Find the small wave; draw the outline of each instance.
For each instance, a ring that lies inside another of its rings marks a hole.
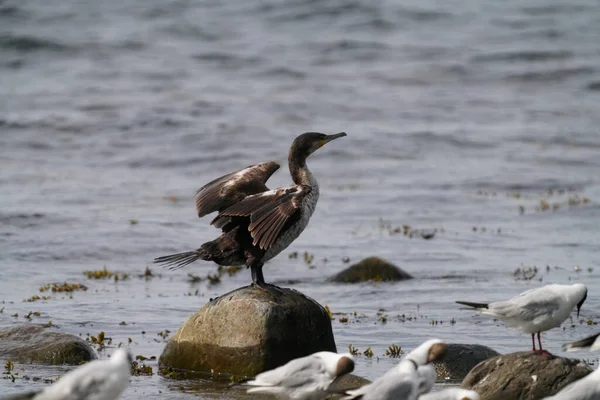
[[[319,54],[315,60],[316,65],[330,65],[345,61],[366,61],[371,62],[376,61],[384,55],[389,54],[389,46],[375,41],[363,41],[342,39],[333,42],[325,43],[320,43],[314,46]]]
[[[600,149],[600,140],[595,141],[582,138],[573,137],[570,135],[561,135],[548,138],[538,138],[526,136],[518,136],[510,140],[521,143],[532,144],[545,147],[552,146],[562,146],[570,149],[574,148],[587,149]]]
[[[399,13],[403,17],[419,22],[437,21],[441,19],[449,18],[454,16],[452,13],[445,11],[408,8],[402,8]]]
[[[528,182],[522,182],[526,179],[523,177],[519,177],[519,182],[502,182],[498,180],[475,181],[467,182],[462,186],[467,190],[479,190],[491,192],[506,193],[534,193],[538,194],[547,192],[549,188],[565,188],[566,191],[573,192],[579,192],[585,189],[591,182],[577,182],[562,180],[555,178],[547,178],[535,179]]]
[[[260,57],[245,57],[230,53],[220,52],[215,51],[193,55],[194,59],[204,63],[214,64],[220,68],[231,69],[239,69],[256,65],[260,62]]]
[[[378,42],[372,41],[363,41],[346,39],[343,39],[324,44],[320,44],[319,47],[321,47],[320,52],[324,54],[327,54],[339,52],[350,52],[358,50],[385,50],[389,49],[389,46]]]
[[[475,141],[468,138],[459,138],[455,135],[451,134],[439,134],[429,131],[423,131],[410,133],[405,136],[407,140],[415,142],[417,144],[423,144],[429,147],[439,145],[452,147],[462,149],[468,148],[473,149],[487,149],[496,147],[495,143],[479,141]]]
[[[562,16],[568,14],[585,12],[588,8],[582,5],[566,4],[556,4],[552,5],[536,6],[522,8],[523,13],[529,15],[536,16],[553,15],[558,14]]]
[[[127,161],[127,165],[131,168],[143,168],[145,167],[167,169],[165,168],[174,168],[184,166],[186,167],[196,165],[209,164],[218,161],[230,159],[232,160],[237,159],[242,159],[246,156],[246,152],[231,152],[227,154],[220,153],[216,153],[209,155],[201,156],[183,157],[167,159],[154,157],[144,157],[137,160]]]
[[[586,85],[586,89],[590,90],[591,91],[600,91],[600,81],[592,81]]]
[[[209,32],[206,27],[195,25],[197,24],[183,23],[178,23],[176,24],[172,24],[163,29],[164,31],[177,37],[187,38],[191,38],[195,40],[200,40],[210,42],[219,41],[223,36],[219,34],[213,32]]]
[[[473,57],[473,61],[478,62],[494,62],[498,61],[515,62],[537,62],[553,60],[561,60],[568,59],[573,57],[573,53],[565,50],[549,51],[526,50],[522,51],[513,51],[484,54],[477,55]]]
[[[564,68],[542,71],[532,71],[521,73],[508,74],[505,78],[506,80],[520,82],[547,82],[551,81],[554,82],[571,78],[572,77],[592,74],[596,72],[594,68],[588,67],[573,67],[569,68]]]
[[[279,78],[287,78],[297,80],[302,80],[306,78],[307,74],[301,71],[294,69],[286,67],[274,67],[266,70],[258,74],[259,76]]]
[[[350,23],[347,27],[349,31],[353,31],[359,29],[373,30],[379,32],[389,32],[397,28],[397,24],[392,21],[380,16],[375,16],[363,21]]]
[[[27,14],[24,10],[13,5],[8,5],[0,4],[0,18],[4,18],[9,19],[13,21],[17,19],[20,20],[27,18]]]
[[[261,14],[267,13],[272,14],[276,14],[269,17],[272,22],[282,22],[305,21],[323,18],[341,18],[352,15],[367,15],[373,12],[377,5],[372,5],[368,2],[356,1],[346,1],[333,4],[327,1],[301,0],[300,1],[278,2],[274,4],[261,5],[256,11]]]
[[[71,47],[57,42],[31,36],[16,36],[4,34],[0,36],[0,49],[13,50],[23,52],[46,51],[60,52],[71,51]]]

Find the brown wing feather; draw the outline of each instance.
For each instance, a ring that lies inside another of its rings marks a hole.
[[[243,216],[250,217],[251,222],[248,228],[253,239],[253,245],[257,246],[264,250],[266,250],[274,244],[281,230],[290,219],[294,218],[301,211],[302,201],[311,191],[310,186],[298,185],[275,190],[247,197],[243,200],[231,206],[220,213],[213,223],[217,225],[222,223],[225,218]]]
[[[241,201],[248,196],[269,190],[265,184],[272,174],[280,167],[278,163],[274,162],[266,162],[250,166],[244,169],[225,175],[214,180],[205,185],[196,192],[195,198],[196,210],[199,217],[202,217],[215,211],[223,211],[232,205]]]

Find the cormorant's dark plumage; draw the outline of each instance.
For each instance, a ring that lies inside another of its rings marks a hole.
[[[174,269],[183,267],[199,259],[216,262],[221,265],[234,265],[244,264],[251,269],[253,282],[257,284],[265,284],[262,269],[263,263],[277,255],[297,238],[307,225],[316,205],[319,194],[318,184],[306,165],[306,158],[325,143],[347,135],[343,132],[332,136],[309,131],[297,137],[290,148],[288,159],[290,173],[295,185],[269,191],[265,183],[280,166],[274,162],[267,162],[250,166],[244,169],[225,175],[210,182],[197,191],[195,198],[197,213],[199,217],[218,211],[218,215],[212,220],[211,224],[222,230],[222,235],[215,240],[205,243],[197,250],[155,258],[155,262],[164,264]]]

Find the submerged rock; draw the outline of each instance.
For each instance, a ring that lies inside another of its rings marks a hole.
[[[354,283],[366,281],[400,281],[414,278],[411,275],[392,264],[378,257],[370,257],[352,265],[329,279],[331,282],[348,283]]]
[[[440,379],[453,381],[454,380],[462,381],[469,372],[477,365],[481,362],[486,360],[492,357],[500,355],[500,353],[486,346],[475,344],[448,344],[446,355],[442,361],[433,364]]]
[[[295,290],[269,286],[267,290],[251,286],[247,286],[235,290],[209,302],[183,324],[168,342],[159,360],[161,367],[179,369],[190,371],[225,373],[236,375],[253,376],[259,373],[282,365],[293,359],[311,354],[318,351],[336,351],[330,318],[326,310],[314,300]]]
[[[78,365],[84,362],[96,359],[96,355],[94,351],[87,343],[77,336],[56,331],[55,328],[45,325],[23,325],[0,331],[0,358],[21,363],[65,364]]]
[[[550,357],[530,352],[518,352],[510,354],[493,357],[473,368],[462,382],[461,387],[476,391],[485,400],[501,400],[505,399],[536,400],[553,395],[567,385],[589,374],[591,370],[586,364],[578,360],[551,356]]]

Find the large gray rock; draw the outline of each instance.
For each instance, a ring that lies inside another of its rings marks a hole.
[[[530,352],[517,352],[488,359],[471,370],[462,383],[461,387],[473,390],[480,394],[482,400],[502,400],[506,399],[525,400],[537,400],[554,394],[570,383],[587,375],[591,370],[586,364],[578,360],[537,354]]]
[[[394,265],[378,257],[370,257],[352,265],[329,279],[331,282],[348,283],[354,283],[366,281],[400,281],[414,278],[412,276]]]
[[[486,360],[492,357],[500,355],[500,353],[486,346],[475,344],[448,344],[447,353],[442,361],[434,363],[434,366],[438,375],[438,379],[446,381],[462,381],[473,368],[481,362]]]
[[[54,328],[47,325],[23,325],[0,331],[0,358],[21,363],[40,363],[56,365],[61,364],[79,365],[84,362],[96,359],[96,355],[94,351],[87,343],[77,336],[60,332]]]
[[[200,372],[226,373],[235,375],[252,376],[284,364],[292,359],[308,355],[318,351],[336,351],[330,318],[326,310],[312,299],[295,290],[270,286],[268,290],[251,286],[247,286],[233,291],[209,302],[183,324],[168,342],[159,360],[161,367]]]

